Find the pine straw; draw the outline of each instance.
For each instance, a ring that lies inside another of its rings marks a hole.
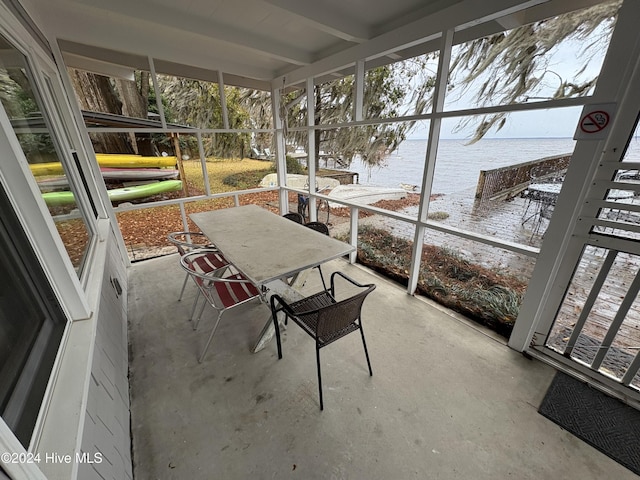
[[[519,307],[526,288],[526,283],[509,274],[502,274],[473,263],[452,251],[432,245],[425,245],[422,253],[420,277],[418,283],[417,293],[426,296],[451,309],[463,314],[508,338],[518,313]],[[412,242],[394,236],[385,230],[362,226],[359,237],[358,262],[404,285],[408,284],[409,265],[412,251]]]

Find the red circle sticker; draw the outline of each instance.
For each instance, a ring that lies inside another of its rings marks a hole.
[[[601,131],[608,125],[610,118],[609,114],[607,112],[600,110],[586,114],[581,120],[580,125],[581,131],[585,133],[596,133]]]

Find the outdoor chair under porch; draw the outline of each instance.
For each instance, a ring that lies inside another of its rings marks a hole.
[[[366,297],[377,287],[373,284],[361,284],[340,272],[334,272],[330,278],[330,288],[292,303],[287,303],[283,298],[276,294],[271,296],[270,303],[276,335],[278,357],[282,359],[282,349],[278,313],[283,312],[285,316],[285,325],[290,318],[315,340],[320,409],[323,410],[323,400],[320,359],[320,349],[356,330],[360,330],[361,336],[370,376],[372,376],[372,370],[362,325],[361,314],[363,304]],[[358,293],[341,300],[336,300],[336,276],[346,281],[345,286],[356,289]]]
[[[284,214],[283,217],[300,224],[304,224],[304,217],[300,213],[294,212],[291,212]]]
[[[228,265],[228,263],[221,254],[202,232],[182,231],[169,233],[167,237],[170,242],[175,245],[181,257],[190,252],[204,248],[206,248],[210,251],[206,261],[201,260],[201,268],[205,271],[212,271]],[[188,272],[184,279],[178,301],[182,300],[189,276]]]
[[[304,224],[306,227],[328,236],[330,235],[329,227],[324,223],[316,221],[308,222]],[[325,279],[320,265],[314,268],[317,268],[320,275],[324,290],[327,290]]]
[[[186,254],[181,257],[181,266],[195,282],[205,300],[196,318],[193,318],[193,311],[191,318],[194,330],[198,327],[203,311],[207,303],[217,311],[217,317],[204,347],[198,358],[198,362],[202,362],[210,345],[222,317],[226,311],[260,297],[260,290],[240,273],[234,273],[224,276],[219,275],[218,270],[207,271],[208,266],[203,269],[202,265],[207,266],[207,256],[216,251],[207,249],[200,249]]]

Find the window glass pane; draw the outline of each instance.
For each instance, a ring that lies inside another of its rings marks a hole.
[[[8,42],[0,37],[0,100],[11,122],[24,153],[65,246],[75,268],[79,275],[91,238],[91,234],[76,197],[78,190],[68,176],[67,167],[62,160],[61,150],[46,109],[35,83],[25,56]],[[62,143],[68,148],[68,140],[63,139]]]
[[[301,86],[297,86],[285,91],[280,90],[281,116],[282,120],[288,129],[292,129],[307,126],[308,100],[306,89]],[[296,143],[299,145],[305,144],[299,138]],[[291,131],[294,138],[297,131]],[[303,134],[306,136],[306,132]]]
[[[0,415],[24,446],[28,446],[63,332],[66,320],[7,198],[4,189],[0,187],[0,272],[12,272],[0,276]]]
[[[251,141],[249,133],[219,133],[208,135],[203,135],[203,142],[206,158],[205,164],[207,169],[210,190],[212,194],[257,188],[263,186],[269,186],[271,176],[265,179],[267,175],[276,173],[274,155],[271,149],[272,141],[272,135],[267,133],[256,136],[255,142],[265,142],[257,144],[253,147],[249,147]],[[263,179],[268,183],[265,185]]]
[[[157,128],[161,126],[155,95],[149,72],[142,70],[131,71],[131,78],[119,78],[106,76],[80,70],[69,68],[68,73],[73,85],[77,100],[81,107],[86,126],[90,130],[94,128]],[[125,154],[133,154],[147,156],[159,155],[159,151],[153,142],[153,134],[142,131],[134,133],[115,134],[100,132],[91,132],[92,144],[96,153]]]
[[[270,92],[225,85],[225,97],[229,120],[229,127],[233,129],[269,129],[273,128],[273,117],[271,109],[271,96]]]

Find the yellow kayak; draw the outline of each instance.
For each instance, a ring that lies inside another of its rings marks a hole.
[[[99,165],[103,167],[124,168],[152,168],[175,167],[177,161],[177,157],[173,156],[144,157],[139,155],[119,154],[95,154]],[[30,164],[29,166],[34,176],[53,175],[65,174],[60,162],[48,162],[46,163]]]

